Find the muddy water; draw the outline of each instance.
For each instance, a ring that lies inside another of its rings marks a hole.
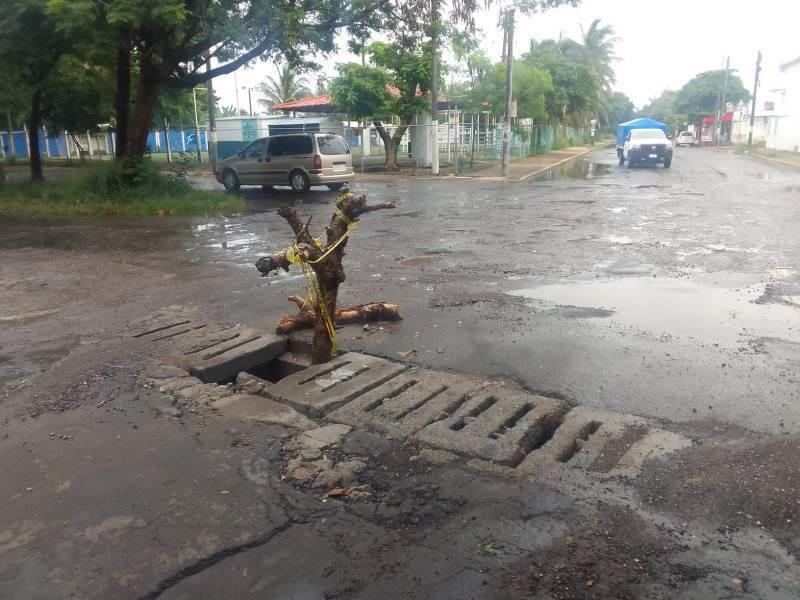
[[[511,291],[510,294],[560,306],[588,307],[615,311],[610,320],[645,331],[730,345],[740,343],[743,337],[771,337],[800,342],[800,306],[788,304],[767,304],[755,302],[765,294],[765,285],[761,284],[740,288],[717,287],[709,284],[681,279],[637,277],[608,280],[565,282]]]
[[[531,181],[550,181],[556,179],[566,178],[577,179],[590,179],[605,176],[610,171],[610,165],[591,161],[583,158],[579,158],[552,169],[546,171],[532,178]]]
[[[111,218],[53,219],[9,217],[4,215],[0,227],[0,250],[12,250],[28,248],[62,251],[105,252],[112,254],[118,251],[145,258],[150,252],[164,257],[169,252],[180,252],[180,258],[193,262],[209,261],[227,263],[237,267],[250,268],[258,255],[277,249],[279,244],[277,227],[260,213],[231,218],[192,218],[170,217],[161,219],[147,218]],[[279,241],[285,245],[285,234]]]

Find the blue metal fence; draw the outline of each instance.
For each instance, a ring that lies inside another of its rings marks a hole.
[[[113,154],[115,141],[114,132],[92,133],[87,139],[87,133],[82,133],[73,135],[65,132],[55,133],[39,131],[38,138],[42,156],[56,158],[76,158],[82,156],[96,155],[100,156]],[[8,132],[0,132],[0,144],[6,157],[29,158],[27,131],[12,131],[13,152]],[[197,151],[197,132],[193,129],[168,131],[171,151],[177,153],[184,151],[193,153]],[[167,153],[167,147],[165,130],[148,132],[147,146],[150,153]],[[200,151],[207,151],[207,131],[200,130]],[[91,151],[88,147],[91,143]]]

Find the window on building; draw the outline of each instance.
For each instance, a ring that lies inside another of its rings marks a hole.
[[[775,108],[775,103],[771,101],[768,101],[764,103],[764,110],[767,111],[773,111]]]

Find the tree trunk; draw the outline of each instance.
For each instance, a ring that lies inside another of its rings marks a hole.
[[[135,105],[128,129],[128,137],[125,154],[126,156],[139,158],[143,156],[147,148],[147,139],[155,108],[160,92],[160,84],[153,66],[146,63],[141,65]]]
[[[338,325],[356,323],[362,324],[377,321],[397,321],[402,319],[397,304],[381,303],[365,304],[343,309],[337,309],[334,318],[334,323]],[[297,330],[313,328],[316,318],[316,314],[313,307],[305,302],[305,299],[297,296],[289,296],[289,301],[297,305],[300,311],[297,315],[281,315],[275,333],[282,334],[287,334]]]
[[[375,120],[373,122],[376,128],[376,131],[383,141],[385,152],[385,160],[384,167],[387,172],[397,170],[397,156],[396,147],[393,143],[392,138],[386,130],[382,122],[383,121]]]
[[[115,157],[120,158],[124,156],[127,149],[130,112],[131,65],[130,44],[125,31],[121,32],[122,44],[118,50],[116,72],[115,110],[116,116],[116,134]]]
[[[312,364],[321,364],[331,359],[333,355],[333,340],[328,329],[328,321],[320,315],[315,319],[311,354]],[[320,297],[317,303],[325,307],[332,323],[335,315],[338,295],[338,288],[340,283],[332,269],[318,269],[317,276]]]
[[[304,261],[314,272],[316,285],[312,285],[313,295],[314,330],[312,346],[312,363],[317,364],[326,362],[333,357],[334,332],[329,330],[335,317],[339,285],[346,280],[342,262],[348,239],[349,223],[357,221],[360,215],[377,210],[395,208],[394,201],[369,206],[365,195],[356,196],[349,192],[344,192],[336,201],[336,210],[326,228],[326,242],[323,247],[315,241],[308,228],[309,223],[302,223],[299,216],[294,209],[284,205],[278,209],[278,215],[287,220],[295,235],[297,252],[302,256]],[[287,250],[261,259],[255,265],[264,276],[280,268],[288,270],[290,264],[287,255]]]
[[[410,119],[404,119],[403,123],[396,129],[393,135],[388,134],[381,121],[374,121],[376,129],[384,144],[385,150],[385,165],[384,163],[385,172],[389,173],[399,171],[397,160],[397,152],[400,142],[408,127]]]
[[[28,133],[30,150],[30,156],[31,182],[40,182],[44,181],[41,154],[39,144],[39,131],[42,125],[41,105],[42,95],[41,90],[36,89],[33,94],[32,98],[31,119],[31,125]]]

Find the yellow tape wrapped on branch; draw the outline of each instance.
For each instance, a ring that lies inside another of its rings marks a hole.
[[[329,311],[328,304],[320,288],[316,274],[310,265],[319,263],[326,258],[358,227],[358,223],[350,219],[339,207],[340,202],[347,198],[350,194],[344,194],[337,199],[335,213],[341,220],[347,224],[347,229],[341,237],[327,248],[322,255],[313,260],[308,259],[305,254],[296,243],[287,249],[286,258],[291,263],[300,265],[309,282],[309,288],[301,311],[308,305],[314,306],[314,300],[316,300],[316,305],[321,313],[331,342],[331,357],[335,358],[337,353],[335,329],[332,316]],[[320,238],[314,238],[314,244],[319,249],[323,249]]]

